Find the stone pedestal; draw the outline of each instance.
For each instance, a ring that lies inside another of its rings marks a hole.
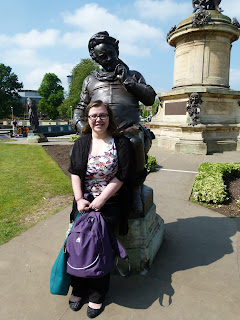
[[[37,143],[46,142],[49,140],[41,133],[28,133],[27,139],[28,143]]]
[[[240,109],[238,102],[240,99],[240,91],[234,91],[228,88],[212,88],[200,86],[198,87],[187,87],[174,89],[168,92],[160,94],[162,105],[157,115],[152,120],[149,126],[156,136],[155,145],[161,146],[180,153],[205,154],[213,152],[232,151],[239,150],[240,128]],[[192,92],[198,92],[203,100],[200,112],[200,124],[195,126],[191,126],[191,120],[186,110],[186,105]]]
[[[205,154],[207,153],[239,149],[239,140],[240,108],[238,103],[240,100],[240,91],[234,91],[229,88],[229,77],[231,44],[239,38],[239,29],[231,23],[231,19],[215,10],[208,10],[207,13],[211,14],[211,18],[206,24],[199,26],[194,26],[193,21],[194,14],[192,14],[186,19],[179,23],[176,29],[173,29],[168,36],[168,43],[175,48],[175,56],[173,89],[167,92],[158,94],[162,102],[161,107],[149,126],[153,131],[156,136],[156,144],[181,153]],[[192,122],[186,110],[186,105],[192,92],[199,93],[203,102],[200,111],[200,124],[193,127]]]
[[[138,273],[150,267],[161,245],[163,239],[164,233],[164,222],[162,218],[156,213],[156,207],[152,200],[153,193],[152,189],[144,185],[143,188],[143,196],[145,212],[144,217],[139,218],[135,218],[129,219],[129,231],[127,236],[117,236],[126,249],[129,257],[131,268],[132,273]]]

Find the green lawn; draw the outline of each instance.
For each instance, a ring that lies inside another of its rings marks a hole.
[[[56,212],[55,206],[49,211],[48,202],[50,206],[51,200],[57,196],[67,196],[68,202],[66,205],[70,204],[69,200],[72,194],[71,181],[63,172],[58,165],[46,152],[41,146],[27,145],[19,145],[0,143],[0,234],[0,244],[7,242],[12,238],[21,233],[47,216]],[[46,208],[46,214],[36,215],[40,208]]]

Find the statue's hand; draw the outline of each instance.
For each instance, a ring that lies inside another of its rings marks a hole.
[[[124,65],[120,64],[118,64],[116,68],[116,71],[117,77],[122,84],[126,79],[127,77],[127,70]]]
[[[82,120],[78,121],[76,125],[75,126],[75,130],[81,134],[82,134],[83,129],[85,124],[84,121],[80,121]]]

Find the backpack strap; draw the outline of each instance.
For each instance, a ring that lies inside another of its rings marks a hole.
[[[73,220],[75,221],[71,223],[70,222],[69,227],[66,233],[66,237],[64,247],[64,253],[66,253],[66,242],[69,235],[72,229],[73,228],[76,221],[81,215],[85,213],[86,212],[79,212],[75,220]]]
[[[117,256],[116,263],[116,268],[117,268],[120,275],[124,277],[125,277],[129,276],[131,269],[128,255],[127,254],[126,250],[121,243],[109,228],[108,226],[109,239],[110,238],[112,248],[115,253],[116,258]],[[119,265],[119,261],[125,261],[126,261],[126,262],[128,265],[127,272],[124,271],[125,267],[124,269]]]

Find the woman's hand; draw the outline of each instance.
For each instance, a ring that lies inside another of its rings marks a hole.
[[[79,212],[85,211],[89,210],[90,206],[90,202],[86,200],[83,198],[82,198],[78,200],[77,203],[77,208]]]
[[[96,197],[91,203],[89,207],[91,209],[95,211],[99,211],[105,203],[106,202],[101,195],[100,195]]]
[[[123,184],[124,183],[117,178],[115,176],[108,184],[104,189],[101,194],[94,199],[91,203],[89,207],[91,209],[97,211],[99,211],[106,202],[109,199],[114,195],[115,195],[118,190],[120,189]]]

